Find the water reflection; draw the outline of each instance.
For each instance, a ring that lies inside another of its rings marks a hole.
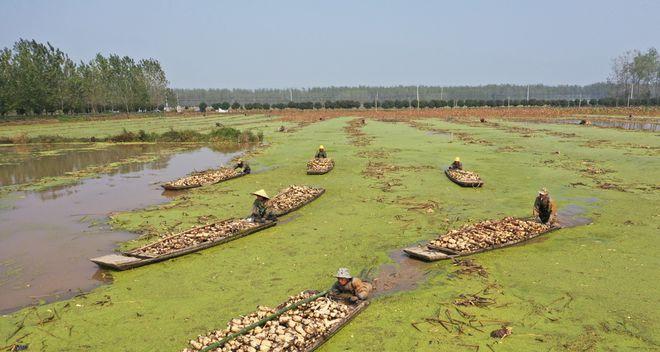
[[[72,145],[63,145],[30,145],[0,146],[1,160],[7,164],[0,164],[0,186],[3,186],[33,182],[44,177],[51,177],[62,176],[68,173],[82,170],[91,166],[102,166],[128,159],[149,154],[156,155],[164,154],[174,146],[167,144],[137,144],[103,145],[86,144]],[[143,163],[129,163],[121,166],[115,173],[123,173],[141,171],[147,166]],[[215,146],[211,148],[219,152],[235,152],[241,148],[237,146]],[[156,168],[163,167],[167,161],[160,159],[160,165],[151,164]]]
[[[42,192],[20,192],[0,199],[6,206],[0,206],[0,309],[0,313],[11,311],[41,299],[49,300],[71,296],[111,279],[87,259],[114,251],[117,242],[134,238],[135,234],[112,231],[105,225],[108,214],[113,212],[147,207],[168,200],[158,184],[184,175],[194,169],[200,170],[218,166],[229,162],[238,152],[223,153],[206,148],[198,148],[152,162],[126,165],[111,173],[102,175],[98,178],[84,179],[77,185],[53,188]],[[74,168],[76,157],[71,157],[72,163],[68,165]],[[97,161],[106,156],[105,152],[101,152],[104,156],[92,160]],[[142,151],[154,151],[151,146]]]

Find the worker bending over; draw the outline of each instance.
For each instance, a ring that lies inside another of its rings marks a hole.
[[[275,220],[276,216],[269,210],[266,203],[271,198],[266,194],[265,190],[262,189],[251,194],[257,197],[256,198],[253,204],[251,216],[252,221],[262,223],[271,220]]]
[[[235,170],[238,169],[242,169],[242,173],[245,174],[249,174],[251,173],[251,169],[248,163],[242,160],[243,159],[238,159],[237,163],[234,168]]]
[[[348,295],[349,300],[352,302],[356,302],[359,300],[366,300],[369,296],[373,288],[370,283],[362,281],[361,279],[352,277],[347,268],[340,268],[336,275],[337,281],[333,286],[331,290],[331,295],[335,296]]]
[[[318,152],[316,153],[315,158],[327,158],[327,154],[323,145],[320,145],[319,148]]]
[[[449,167],[449,169],[456,170],[462,170],[463,168],[463,166],[461,162],[459,157],[456,157],[453,162]]]
[[[549,223],[552,224],[556,221],[556,205],[551,199],[549,195],[547,190],[544,188],[539,191],[538,195],[535,200],[534,204],[533,215],[539,219],[541,223],[545,224]]]

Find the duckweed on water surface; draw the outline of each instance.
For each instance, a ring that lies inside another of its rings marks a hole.
[[[414,289],[378,296],[370,307],[325,344],[321,351],[475,351],[479,351],[592,350],[655,350],[660,343],[658,236],[658,149],[660,145],[655,133],[557,125],[504,122],[479,124],[426,119],[415,123],[367,121],[362,127],[351,116],[313,123],[288,134],[264,128],[269,145],[250,159],[254,174],[231,182],[192,190],[169,204],[114,215],[113,225],[133,231],[178,231],[197,224],[202,219],[242,216],[249,212],[252,191],[262,188],[272,194],[290,184],[314,184],[326,188],[326,195],[296,212],[292,221],[218,247],[151,266],[114,274],[114,283],[75,298],[17,312],[0,319],[0,335],[8,346],[18,340],[30,344],[30,349],[117,351],[181,350],[194,337],[224,325],[231,318],[253,311],[257,305],[273,306],[306,288],[323,289],[333,284],[332,273],[341,265],[356,271],[392,263],[389,253],[469,222],[485,219],[529,215],[537,189],[547,187],[561,208],[579,205],[592,224],[564,229],[528,244],[480,254],[471,258],[487,271],[487,275],[457,275],[450,260],[426,264],[428,275]],[[448,180],[440,170],[459,155],[466,168],[478,172],[486,184],[480,189],[460,188]],[[322,143],[337,165],[330,174],[308,177],[306,163]],[[512,334],[499,342],[489,334],[503,325],[511,327]],[[483,306],[460,304],[480,297],[490,303]],[[143,243],[144,239],[122,244],[128,249]]]

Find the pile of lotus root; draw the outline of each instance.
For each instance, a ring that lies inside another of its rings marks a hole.
[[[456,252],[463,253],[467,253],[494,246],[519,242],[534,236],[542,232],[549,230],[551,226],[533,221],[509,217],[499,220],[488,220],[472,225],[467,225],[457,230],[453,230],[430,242],[427,246],[430,249],[447,248]]]
[[[198,244],[215,240],[227,237],[248,229],[259,225],[258,223],[254,223],[244,219],[230,219],[201,227],[195,228],[174,236],[168,237],[152,244],[135,250],[130,253],[133,254],[153,257],[165,254],[193,246]]]
[[[229,168],[221,168],[219,169],[214,169],[201,172],[197,172],[185,177],[176,180],[168,183],[169,186],[180,187],[203,185],[216,183],[230,178],[236,176],[240,174],[239,172],[233,169]]]
[[[481,179],[478,174],[475,173],[470,171],[458,169],[449,169],[447,170],[450,176],[455,179],[462,182],[481,182]]]
[[[321,188],[317,188],[305,186],[291,185],[280,192],[279,194],[268,201],[267,206],[276,214],[283,214],[307,202],[320,194],[324,190]]]
[[[267,322],[261,327],[257,327],[213,350],[218,351],[248,352],[265,351],[281,352],[290,351],[302,351],[308,348],[328,333],[330,329],[338,325],[352,310],[351,306],[324,297],[320,297],[313,301],[286,312],[277,318]],[[231,320],[223,330],[214,331],[190,341],[190,347],[183,350],[183,352],[191,352],[198,351],[230,334],[235,333],[247,326],[275,313],[278,309],[259,306],[256,311],[246,316]],[[308,292],[304,292],[290,298],[278,308],[285,307],[312,296],[314,294]]]
[[[316,158],[311,160],[307,163],[307,167],[308,171],[318,172],[322,172],[327,171],[332,168],[334,167],[334,162],[332,159],[328,158]]]

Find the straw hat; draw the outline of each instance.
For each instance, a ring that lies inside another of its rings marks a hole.
[[[454,161],[459,162],[460,162],[460,157],[456,157],[454,160]]]
[[[352,277],[347,268],[339,268],[339,269],[336,275],[336,278],[340,278],[351,279]]]
[[[548,193],[547,189],[545,188],[541,188],[543,189],[539,190],[539,194],[542,195],[547,195]]]
[[[319,148],[320,150],[324,150],[326,148],[322,145],[320,145]]]
[[[252,193],[252,195],[259,196],[267,199],[271,199],[270,198],[267,194],[264,189],[262,189]]]

